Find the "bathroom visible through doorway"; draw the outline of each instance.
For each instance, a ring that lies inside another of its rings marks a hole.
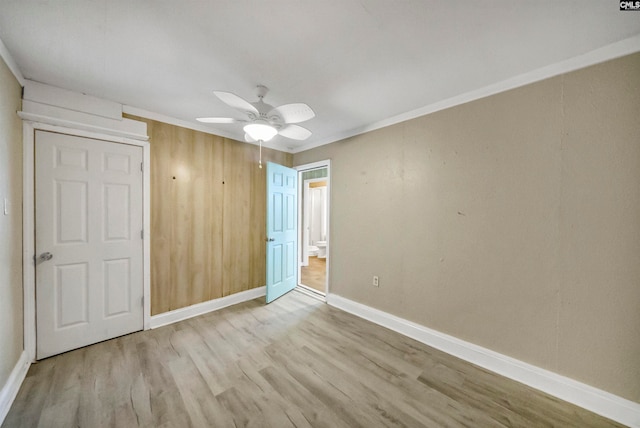
[[[329,236],[329,190],[330,186],[329,167],[329,161],[325,161],[297,167],[299,183],[299,216],[299,285],[300,291],[324,299],[328,290]]]

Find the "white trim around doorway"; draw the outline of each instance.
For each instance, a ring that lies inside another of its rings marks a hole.
[[[302,181],[302,173],[314,170],[326,168],[327,170],[327,234],[326,238],[327,244],[326,273],[326,280],[325,295],[328,295],[330,291],[330,281],[331,249],[331,185],[331,159],[320,161],[292,167],[298,172],[298,227],[299,235],[302,232],[302,216],[300,215],[302,210],[302,200],[301,195],[303,190],[301,185]],[[298,243],[298,285],[300,285],[301,273],[301,265],[300,258],[302,255],[302,240],[299,236]]]
[[[150,146],[147,140],[129,138],[128,133],[121,133],[117,130],[112,130],[110,134],[105,134],[101,127],[91,131],[91,126],[87,126],[82,129],[70,128],[66,126],[67,122],[48,117],[46,122],[35,121],[27,114],[19,112],[19,116],[23,119],[23,255],[24,349],[29,361],[35,361],[36,351],[35,267],[34,263],[35,247],[35,219],[34,215],[35,193],[35,154],[34,147],[36,130],[48,131],[130,145],[140,146],[143,150],[143,228],[144,232],[143,255],[143,288],[144,294],[143,317],[143,329],[150,329],[150,190]]]

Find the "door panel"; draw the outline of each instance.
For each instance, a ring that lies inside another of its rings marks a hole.
[[[129,278],[129,273],[131,269],[129,259],[125,258],[124,259],[104,261],[104,276],[105,298],[105,316],[109,317],[130,312],[131,298],[131,284]]]
[[[267,304],[296,287],[297,283],[297,210],[297,171],[274,163],[267,162],[267,277],[266,298]]]
[[[56,308],[55,327],[59,329],[88,323],[88,304],[87,300],[88,292],[88,274],[87,263],[79,263],[73,264],[55,266],[55,293],[53,305]]]
[[[87,243],[87,183],[61,180],[56,180],[55,216],[58,220],[56,226],[56,235],[58,244],[71,243]],[[64,208],[76,214],[72,216],[63,215],[66,214],[60,211]]]
[[[276,244],[278,245],[273,245],[272,250],[273,255],[271,264],[273,268],[273,272],[271,276],[273,284],[279,284],[283,281],[282,270],[283,253],[281,244]]]
[[[104,216],[105,219],[104,224],[105,227],[104,234],[105,241],[124,240],[130,240],[130,231],[129,229],[130,221],[129,217],[130,213],[129,201],[130,197],[129,190],[129,186],[124,184],[104,184],[105,203],[103,207],[105,211]]]
[[[134,146],[48,132],[36,131],[36,204],[36,255],[51,253],[51,258],[36,258],[37,359],[39,359],[142,329],[143,325],[143,247],[140,232],[142,228],[142,173],[139,168],[142,158],[142,148]]]

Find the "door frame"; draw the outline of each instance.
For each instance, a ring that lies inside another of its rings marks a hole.
[[[327,182],[327,231],[326,235],[327,247],[325,291],[325,302],[330,290],[330,278],[331,254],[332,254],[331,245],[331,160],[328,159],[292,167],[298,172],[298,231],[299,235],[298,244],[298,285],[301,285],[301,275],[302,263],[301,259],[302,255],[302,240],[300,235],[304,233],[302,229],[302,197],[303,185],[302,174],[307,171],[325,168],[327,168],[327,177],[325,178]]]
[[[65,120],[41,116],[35,117],[29,113],[19,112],[18,114],[23,120],[23,285],[24,349],[29,361],[35,361],[36,355],[36,311],[35,280],[36,276],[34,259],[35,253],[35,131],[46,131],[142,147],[143,151],[143,229],[144,233],[143,252],[143,294],[144,298],[143,313],[143,326],[144,330],[150,329],[150,145],[147,137],[129,133],[118,130],[71,123]],[[82,125],[77,128],[72,125]],[[142,137],[146,139],[136,139]]]

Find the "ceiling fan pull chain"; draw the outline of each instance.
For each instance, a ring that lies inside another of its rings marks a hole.
[[[262,169],[262,140],[259,140],[259,168]]]

